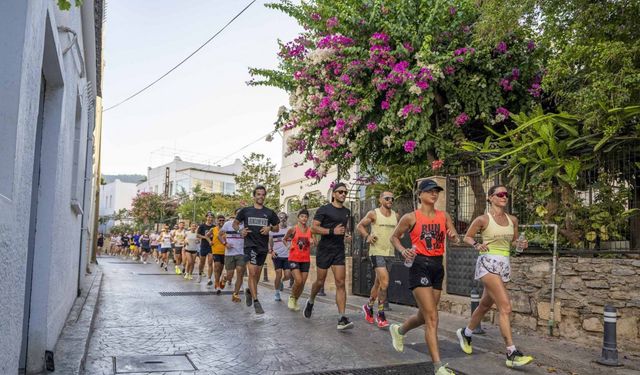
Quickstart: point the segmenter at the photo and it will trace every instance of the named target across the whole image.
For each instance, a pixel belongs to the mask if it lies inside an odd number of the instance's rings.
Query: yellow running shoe
[[[400,334],[399,330],[401,326],[400,324],[391,324],[389,330],[392,340],[392,344],[395,350],[399,352],[403,352],[404,346],[404,335]]]
[[[180,274],[180,270],[178,266],[176,264],[175,269],[175,274],[178,275]]]
[[[189,272],[188,280],[193,280],[193,275],[190,273]]]
[[[522,355],[524,354],[517,349],[510,354],[507,354],[506,366],[510,368],[519,367],[524,366],[532,362],[534,358],[532,356],[528,356]]]
[[[293,310],[295,309],[295,298],[292,296],[290,296],[288,300],[288,301],[287,305],[288,309]]]
[[[471,342],[472,338],[465,335],[464,332],[464,328],[461,328],[456,331],[456,334],[459,340],[459,344],[464,353],[468,354],[472,354],[472,347]]]
[[[447,364],[440,366],[440,368],[436,371],[434,375],[455,375],[455,373],[446,367],[449,365]]]

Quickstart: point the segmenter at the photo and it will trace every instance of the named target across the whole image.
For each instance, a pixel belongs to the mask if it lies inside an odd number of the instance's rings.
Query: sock
[[[254,302],[259,302],[258,299],[254,299],[253,302],[256,303]]]
[[[465,327],[464,331],[464,335],[468,337],[472,337],[473,331],[474,330],[472,330],[467,327]]]
[[[368,302],[368,306],[371,308],[373,308],[375,302],[375,298],[370,298]]]
[[[516,349],[515,345],[512,345],[507,347],[507,354],[510,355],[516,350]]]
[[[405,333],[404,329],[402,325],[398,328],[398,332],[402,335],[405,335],[406,331]]]
[[[437,371],[442,365],[443,364],[439,361],[437,362],[433,362],[434,366],[434,369]]]
[[[380,301],[379,299],[378,304],[378,312],[383,312],[384,310],[384,301]]]

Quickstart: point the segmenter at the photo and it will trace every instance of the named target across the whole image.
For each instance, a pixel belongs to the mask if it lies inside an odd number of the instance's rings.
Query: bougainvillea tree
[[[454,172],[465,160],[460,151],[461,142],[471,139],[484,139],[491,127],[501,132],[510,125],[509,114],[528,110],[541,94],[540,84],[544,74],[540,57],[543,53],[527,27],[518,27],[505,33],[498,42],[488,42],[474,35],[474,25],[481,13],[476,1],[450,1],[405,0],[383,1],[336,0],[314,0],[297,4],[287,1],[267,5],[294,17],[306,30],[292,41],[280,44],[280,65],[278,70],[250,69],[253,78],[251,84],[277,86],[290,93],[290,106],[280,111],[277,126],[296,134],[288,139],[288,151],[301,154],[315,166],[302,172],[309,178],[322,178],[330,167],[336,165],[344,172],[358,160],[362,170],[373,175],[383,172],[386,166],[424,164],[433,170]]]

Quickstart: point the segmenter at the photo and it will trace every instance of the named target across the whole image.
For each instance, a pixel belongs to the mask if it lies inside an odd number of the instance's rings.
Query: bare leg
[[[510,322],[510,317],[512,309],[508,292],[500,276],[493,274],[486,274],[482,279],[484,286],[484,291],[479,305],[472,315],[469,325],[469,329],[474,329],[479,325],[482,318],[495,302],[498,309],[499,317],[499,327],[506,346],[512,346],[513,344],[511,327]]]
[[[319,291],[324,285],[328,270],[329,269],[324,269],[318,268],[317,271],[316,280],[312,285],[310,296],[310,300],[313,301],[315,300],[316,296]]]
[[[336,288],[336,303],[340,314],[344,315],[346,307],[346,298],[347,300],[345,282],[346,273],[345,266],[341,265],[335,265],[331,267],[334,276]]]

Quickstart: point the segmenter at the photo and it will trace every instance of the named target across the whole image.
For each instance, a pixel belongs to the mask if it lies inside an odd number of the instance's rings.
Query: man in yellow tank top
[[[213,259],[214,279],[214,283],[217,295],[221,294],[226,284],[226,280],[222,279],[222,274],[225,261],[225,251],[226,247],[224,243],[222,243],[219,237],[220,231],[225,222],[225,215],[218,215],[216,225],[212,229],[212,249]]]
[[[394,257],[395,251],[390,239],[397,224],[399,216],[392,208],[394,197],[393,192],[385,191],[380,194],[379,200],[380,207],[370,211],[366,215],[357,225],[357,230],[369,245],[369,256],[371,259],[373,271],[375,274],[375,282],[371,290],[369,302],[362,306],[366,321],[372,324],[376,323],[379,328],[386,328],[389,324],[385,316],[384,307],[386,300],[389,281],[389,271],[387,267],[391,264],[390,260]],[[374,318],[374,312],[373,310],[376,298],[378,299],[378,314]],[[365,227],[371,226],[370,234]]]

